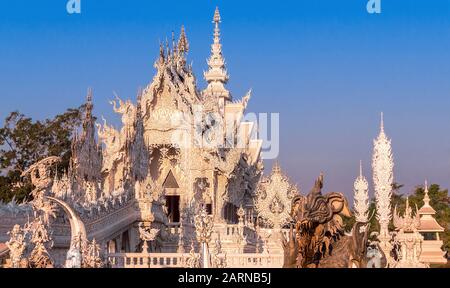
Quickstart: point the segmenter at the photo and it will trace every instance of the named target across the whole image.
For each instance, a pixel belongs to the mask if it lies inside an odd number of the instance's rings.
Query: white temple
[[[102,124],[95,122],[92,89],[88,93],[82,128],[73,138],[70,166],[61,176],[54,171],[59,157],[50,157],[32,165],[22,176],[31,177],[33,202],[0,204],[0,266],[4,264],[10,267],[127,267],[132,268],[189,267],[193,268],[256,267],[282,267],[285,257],[281,240],[289,237],[294,241],[289,229],[293,221],[294,207],[305,214],[315,214],[313,219],[329,218],[330,223],[322,223],[337,234],[331,238],[338,244],[345,225],[338,214],[347,209],[347,201],[341,193],[321,194],[323,174],[305,198],[276,163],[268,176],[263,176],[263,162],[261,158],[262,140],[258,138],[257,123],[243,120],[251,92],[236,101],[226,87],[228,77],[220,39],[220,14],[217,8],[213,16],[214,29],[208,68],[204,74],[206,89],[199,91],[192,68],[186,63],[190,46],[183,26],[177,43],[161,45],[155,65],[156,73],[152,80],[137,96],[137,101],[116,99],[111,102],[114,111],[121,116],[122,127],[118,130],[102,118]],[[392,214],[391,202],[394,164],[390,140],[385,133],[382,115],[379,135],[374,141],[372,162],[376,215],[381,228],[378,234],[378,242],[389,267],[427,267],[429,263],[444,263],[439,233],[445,230],[433,218],[435,212],[431,205],[426,184],[424,206],[414,214],[408,203],[405,215]],[[359,174],[354,183],[354,214],[359,226],[351,232],[365,245],[369,217],[369,183],[363,175],[361,162]],[[323,239],[326,233],[307,221],[305,231],[311,230]],[[393,219],[397,231],[389,231],[389,224]],[[398,260],[390,256],[398,246]]]
[[[256,137],[257,123],[242,121],[250,96],[250,92],[240,100],[234,100],[226,87],[229,77],[226,71],[220,40],[220,14],[217,8],[213,19],[214,27],[213,42],[208,63],[209,69],[203,74],[208,85],[202,92],[197,89],[192,67],[186,64],[189,43],[183,26],[177,43],[160,47],[160,54],[155,63],[156,73],[152,81],[138,95],[136,103],[118,98],[111,103],[115,112],[121,116],[122,126],[118,131],[103,118],[103,124],[95,123],[92,90],[88,91],[86,111],[81,132],[75,135],[72,145],[72,156],[68,171],[62,175],[50,176],[50,172],[44,172],[39,182],[52,183],[48,189],[41,187],[44,194],[50,199],[60,200],[67,204],[69,213],[77,214],[85,227],[87,240],[94,239],[111,259],[127,257],[124,253],[158,252],[160,256],[166,253],[178,253],[175,258],[188,258],[187,252],[199,252],[203,244],[196,236],[196,216],[203,210],[212,220],[214,232],[208,238],[221,253],[258,253],[267,251],[272,234],[270,227],[256,221],[259,213],[254,209],[257,198],[257,188],[263,169],[260,153],[263,141]],[[52,258],[58,267],[67,263],[67,251],[74,243],[71,217],[59,211],[55,219],[50,219],[54,244],[50,252]],[[15,225],[25,225],[33,210],[25,203],[15,212],[5,208],[3,213],[8,214],[0,222],[0,243],[9,240],[7,233]],[[289,218],[290,198],[285,195],[280,201],[274,215],[282,214],[282,218],[274,218],[279,230]],[[278,248],[278,256],[260,256],[258,261],[271,261],[273,265],[282,265],[281,242],[271,245]],[[268,220],[260,201],[259,212]],[[179,260],[177,265],[183,265],[187,260]],[[284,183],[284,177],[277,182]],[[111,265],[117,265],[113,259]]]

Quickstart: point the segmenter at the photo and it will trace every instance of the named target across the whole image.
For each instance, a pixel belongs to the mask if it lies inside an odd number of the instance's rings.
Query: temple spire
[[[92,119],[93,102],[92,104],[93,94],[92,88],[89,87],[87,92],[86,101],[86,118],[90,119],[91,117]]]
[[[231,96],[229,91],[225,88],[225,84],[226,84],[229,78],[225,66],[225,61],[222,54],[222,47],[220,41],[220,32],[219,23],[221,22],[221,18],[218,7],[216,7],[213,19],[214,26],[213,43],[211,46],[211,55],[207,62],[209,67],[208,71],[204,72],[205,79],[208,83],[207,88],[203,92],[205,96],[218,96],[222,106],[226,100],[231,100]]]
[[[374,141],[374,145],[372,159],[373,180],[376,200],[376,216],[380,226],[380,234],[378,238],[380,242],[380,246],[385,255],[389,255],[392,248],[390,241],[391,237],[389,233],[388,226],[392,218],[391,209],[392,187],[394,180],[393,171],[394,163],[391,144],[391,141],[384,132],[383,114],[381,114],[380,132],[378,136]],[[394,258],[388,257],[389,258],[388,262],[392,262]]]
[[[93,97],[93,93],[92,88],[88,88],[87,92],[86,101],[85,116],[83,120],[83,138],[90,137],[88,138],[94,139],[95,129],[94,127],[95,121],[92,114],[93,112],[93,103],[92,101]]]
[[[359,176],[362,177],[363,177],[362,166],[362,160],[360,160],[360,167],[358,168],[360,168],[359,172],[360,172]]]
[[[181,26],[180,39],[179,37],[178,46],[178,51],[181,53],[187,53],[189,49],[189,43],[187,39],[185,30],[184,26]]]
[[[384,133],[384,114],[385,113],[381,112],[380,128],[380,132],[383,133]]]
[[[272,173],[276,174],[274,173],[281,173],[281,169],[280,165],[278,161],[277,161],[273,164]]]
[[[424,196],[423,202],[424,200],[424,206],[430,206],[430,201],[428,188],[428,184],[427,180],[425,180],[424,191],[425,195]]]

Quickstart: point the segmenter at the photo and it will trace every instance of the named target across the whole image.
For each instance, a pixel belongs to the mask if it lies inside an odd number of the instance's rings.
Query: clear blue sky
[[[428,179],[445,187],[450,186],[450,0],[382,0],[382,14],[370,15],[365,11],[366,0],[227,1],[82,0],[82,15],[68,15],[65,10],[66,0],[0,0],[0,119],[14,109],[38,119],[49,117],[82,103],[88,86],[94,89],[95,114],[111,120],[114,116],[108,103],[114,90],[123,98],[134,98],[138,87],[146,85],[154,75],[153,63],[158,54],[158,43],[185,25],[191,48],[189,58],[193,63],[200,88],[205,87],[201,72],[206,69],[212,35],[212,16],[215,6],[219,5],[222,16],[222,38],[230,79],[229,87],[235,97],[240,98],[250,87],[255,91],[248,110],[255,112],[279,112],[281,124],[281,147],[280,162],[282,167],[304,192],[308,191],[320,171],[325,171],[325,190],[342,191],[351,196],[353,182],[358,170],[358,163],[362,158],[367,178],[371,178],[370,168],[372,140],[378,133],[380,111],[384,111],[386,131],[393,140],[396,181],[406,185],[404,192]],[[272,163],[265,163],[269,171]]]

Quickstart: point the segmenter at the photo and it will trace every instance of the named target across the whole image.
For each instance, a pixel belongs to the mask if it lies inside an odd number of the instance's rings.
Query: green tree
[[[32,189],[31,183],[26,179],[21,179],[21,174],[31,165],[36,162],[49,156],[58,156],[62,158],[62,163],[59,164],[58,169],[62,171],[68,168],[71,155],[71,143],[72,133],[81,125],[82,115],[85,107],[84,105],[76,109],[68,109],[65,113],[56,116],[52,119],[47,119],[43,121],[34,121],[30,118],[16,111],[11,113],[6,117],[3,127],[0,128],[0,201],[8,202],[14,197],[19,201],[27,199]]]

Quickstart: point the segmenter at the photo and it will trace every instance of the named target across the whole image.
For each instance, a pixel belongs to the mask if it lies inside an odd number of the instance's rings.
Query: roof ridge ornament
[[[426,206],[430,206],[429,190],[428,189],[428,182],[429,181],[425,180],[424,189],[424,198],[423,200]]]

